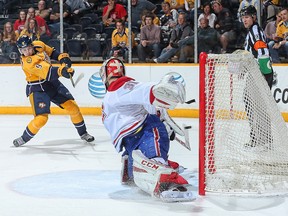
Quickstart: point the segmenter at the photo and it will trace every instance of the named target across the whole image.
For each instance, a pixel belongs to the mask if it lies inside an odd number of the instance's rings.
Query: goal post
[[[288,193],[288,130],[280,112],[268,86],[266,81],[261,73],[257,62],[249,52],[239,51],[235,53],[218,55],[202,53],[200,55],[199,80],[199,96],[200,100],[199,111],[199,194],[204,196],[207,192],[212,193],[238,195],[279,195],[284,193]]]

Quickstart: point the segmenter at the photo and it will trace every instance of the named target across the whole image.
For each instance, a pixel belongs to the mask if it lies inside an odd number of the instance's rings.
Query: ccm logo
[[[156,170],[160,167],[159,166],[153,163],[149,162],[145,160],[142,160],[141,164],[148,167],[153,169]]]

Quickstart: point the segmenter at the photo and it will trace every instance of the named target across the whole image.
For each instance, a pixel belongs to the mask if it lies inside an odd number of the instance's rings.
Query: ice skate
[[[26,143],[23,139],[22,136],[18,138],[13,141],[14,146],[17,147],[21,146]]]
[[[87,142],[91,142],[94,141],[94,137],[89,134],[86,132],[85,134],[81,135],[81,139]]]
[[[187,185],[171,184],[168,188],[167,190],[162,191],[159,195],[159,197],[162,201],[167,202],[189,202],[195,200],[196,198],[192,191],[186,187],[190,185]]]

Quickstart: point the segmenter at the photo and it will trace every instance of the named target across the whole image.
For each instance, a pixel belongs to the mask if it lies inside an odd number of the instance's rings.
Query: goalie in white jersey
[[[172,75],[166,75],[158,84],[152,83],[141,83],[136,81],[132,78],[125,76],[125,67],[121,60],[114,58],[110,58],[104,62],[100,70],[100,75],[106,87],[107,92],[103,100],[102,109],[102,120],[112,139],[112,142],[118,153],[125,149],[123,154],[122,183],[135,183],[138,187],[154,196],[158,197],[166,201],[189,201],[195,199],[191,191],[187,189],[188,182],[181,176],[177,173],[179,166],[176,162],[168,161],[168,154],[170,142],[168,133],[165,125],[157,112],[162,114],[167,121],[170,122],[169,129],[173,130],[172,138],[174,131],[183,136],[183,131],[173,122],[167,114],[166,109],[174,109],[178,103],[185,103],[185,88],[181,83],[174,80]]]

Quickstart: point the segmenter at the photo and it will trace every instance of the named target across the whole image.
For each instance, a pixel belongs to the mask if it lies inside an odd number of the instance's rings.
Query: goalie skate
[[[186,185],[180,185],[174,184],[176,185],[171,185],[168,190],[166,190],[160,193],[159,198],[164,202],[187,202],[195,200],[196,198],[196,197],[191,190],[190,192],[186,187]]]

